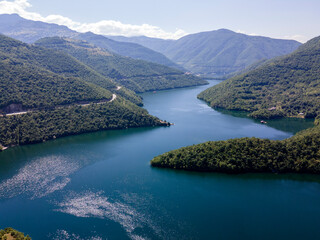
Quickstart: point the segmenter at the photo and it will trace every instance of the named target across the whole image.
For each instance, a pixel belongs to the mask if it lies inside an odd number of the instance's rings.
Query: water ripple
[[[129,205],[118,201],[114,201],[108,197],[104,196],[102,191],[98,192],[85,191],[81,193],[71,192],[68,195],[63,201],[55,204],[59,207],[56,211],[57,211],[73,215],[79,217],[91,217],[95,218],[108,219],[116,222],[120,224],[124,229],[128,235],[131,239],[140,240],[145,239],[145,238],[135,233],[136,229],[147,227],[154,230],[155,228],[145,216],[137,211]]]
[[[61,229],[58,230],[54,233],[56,234],[50,234],[49,237],[53,239],[51,240],[84,240],[84,238],[82,238],[78,235],[74,233],[69,233],[68,231]],[[93,236],[89,238],[86,237],[86,240],[102,240],[102,238],[98,236]],[[53,235],[55,236],[52,236]]]
[[[11,198],[17,196],[21,194],[25,194],[32,199],[40,198],[48,195],[49,194],[62,189],[70,182],[70,178],[68,176],[75,171],[80,168],[80,164],[74,162],[70,162],[65,158],[58,156],[53,156],[51,157],[46,157],[38,159],[29,163],[19,170],[17,174],[10,178],[0,183],[0,199],[5,198]]]

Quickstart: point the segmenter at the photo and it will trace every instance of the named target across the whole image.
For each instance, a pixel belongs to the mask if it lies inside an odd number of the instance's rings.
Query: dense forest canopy
[[[0,104],[4,105],[8,102],[12,102],[19,98],[19,103],[23,103],[23,101],[30,101],[34,104],[27,104],[27,108],[31,107],[46,106],[69,103],[80,101],[86,101],[102,99],[110,99],[112,94],[116,92],[118,84],[111,79],[103,76],[84,64],[67,54],[36,46],[26,44],[0,34],[0,54],[2,79],[0,83],[4,87],[0,89],[3,91],[3,99]],[[123,89],[121,93],[124,97],[139,105],[143,105],[140,97],[128,90]]]
[[[102,104],[92,104],[88,106],[73,106],[57,109],[32,112],[26,114],[0,117],[0,143],[5,146],[9,146],[41,142],[59,137],[102,130],[120,129],[138,127],[161,126],[167,126],[168,124],[159,120],[158,118],[149,115],[147,111],[128,101],[118,97],[115,101]]]

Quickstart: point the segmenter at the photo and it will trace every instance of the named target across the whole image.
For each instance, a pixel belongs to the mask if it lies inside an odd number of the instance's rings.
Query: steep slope
[[[66,27],[61,25],[45,23],[44,22],[28,20],[23,18],[16,14],[2,14],[0,17],[0,33],[27,43],[32,43],[44,37],[53,37],[55,36],[73,38],[73,37],[91,42],[96,45],[123,56],[127,56],[135,59],[139,59],[169,66],[183,70],[183,68],[170,60],[162,54],[142,46],[138,44],[117,42],[97,34],[89,33],[81,34]]]
[[[89,83],[78,77],[72,76],[61,75],[40,66],[46,62],[44,60],[41,64],[34,58],[42,54],[50,59],[45,48],[42,53],[41,48],[33,47],[13,39],[0,35],[0,109],[5,112],[9,112],[17,110],[25,110],[33,108],[46,108],[58,105],[63,105],[83,101],[94,101],[106,99],[111,99],[112,95],[110,91]],[[55,56],[55,62],[59,62],[60,58]],[[44,57],[37,60],[43,60],[46,58]],[[61,60],[65,60],[63,57]]]
[[[119,88],[112,81],[104,88],[92,83],[98,79],[109,81],[104,77],[72,57],[68,55],[51,50],[23,43],[5,36],[0,35],[0,142],[1,150],[6,146],[33,143],[68,135],[101,130],[148,126],[165,126],[169,124],[149,115],[147,111],[121,97]],[[112,87],[113,93],[106,88]]]
[[[271,61],[254,70],[244,74],[227,80],[213,87],[206,90],[198,95],[199,98],[204,100],[213,107],[249,111],[253,117],[260,118],[272,118],[288,116],[289,117],[314,117],[319,114],[320,108],[320,48],[320,37],[317,37],[302,45],[298,50],[291,54],[282,58]]]
[[[101,35],[94,34],[94,33],[89,32],[87,33],[79,34],[74,38],[86,41],[93,44],[97,46],[108,50],[120,55],[130,57],[136,59],[143,60],[155,63],[182,70],[185,70],[181,66],[168,59],[167,57],[160,53],[135,43],[128,43],[115,41]]]
[[[166,66],[140,60],[123,57],[83,41],[71,39],[56,38],[45,38],[38,41],[35,44],[39,46],[62,51],[69,54],[90,67],[104,76],[112,78],[120,84],[136,92],[141,92],[153,90],[167,89],[171,88],[182,87],[205,84],[206,82],[196,77],[184,73],[180,71]]]
[[[4,52],[11,57],[17,58],[25,63],[25,64],[32,65],[32,67],[39,67],[47,70],[53,73],[61,75],[65,77],[74,77],[79,78],[89,83],[92,83],[103,88],[115,93],[117,88],[117,84],[110,78],[103,76],[84,64],[67,54],[43,48],[36,46],[26,44],[0,35],[1,45]],[[120,92],[122,93],[122,96],[139,105],[142,105],[142,101],[140,97],[129,91],[123,88]],[[6,46],[7,42],[10,45]]]
[[[191,34],[174,41],[170,41],[143,37],[128,38],[126,39],[122,38],[122,41],[126,41],[135,42],[162,53],[173,61],[181,65],[188,70],[196,74],[211,77],[225,77],[230,74],[244,69],[254,63],[263,59],[268,59],[287,54],[297,49],[301,44],[295,41],[289,40],[281,40],[264,37],[254,36],[250,36],[223,29],[220,30]]]
[[[245,68],[257,61],[287,54],[297,49],[300,43],[290,40],[280,40],[263,37],[251,36],[233,32],[229,30],[222,29],[215,31],[198,33],[186,36],[178,40],[165,50],[165,55],[176,62],[195,73],[220,77]]]

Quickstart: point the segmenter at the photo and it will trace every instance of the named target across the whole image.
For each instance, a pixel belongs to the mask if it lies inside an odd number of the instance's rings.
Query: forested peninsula
[[[320,127],[319,123],[320,99],[320,36],[304,44],[294,53],[261,66],[249,72],[225,81],[199,94],[199,98],[205,100],[214,108],[223,108],[233,110],[243,110],[249,112],[251,117],[266,119],[285,117],[316,117],[314,127],[300,132],[288,139],[275,141],[266,139],[250,138],[233,139],[222,141],[208,142],[171,151],[151,159],[151,165],[157,167],[190,170],[195,171],[206,171],[230,173],[266,172],[281,173],[320,173]]]
[[[156,157],[151,161],[151,165],[155,167],[179,169],[197,171],[207,171],[229,173],[244,173],[259,172],[282,173],[320,173],[320,125],[300,132],[291,138],[283,140],[273,140],[253,138],[248,138],[232,139],[224,141],[212,141],[171,151]]]

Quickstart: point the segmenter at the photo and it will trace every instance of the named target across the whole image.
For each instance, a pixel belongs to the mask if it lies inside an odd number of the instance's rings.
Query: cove
[[[209,85],[197,87],[146,93],[142,94],[146,108],[150,113],[175,124],[170,127],[146,128],[105,131],[62,138],[43,143],[12,148],[0,153],[0,228],[10,226],[29,234],[36,240],[49,239],[313,239],[320,234],[318,224],[320,220],[320,177],[316,175],[305,175],[287,174],[283,175],[265,174],[255,174],[233,175],[210,173],[199,173],[150,168],[149,161],[155,156],[173,149],[212,140],[222,140],[231,138],[251,136],[273,139],[285,139],[305,128],[312,126],[312,120],[294,119],[286,119],[270,121],[265,125],[248,118],[242,113],[213,110],[195,97]],[[219,81],[210,81],[211,87]]]

